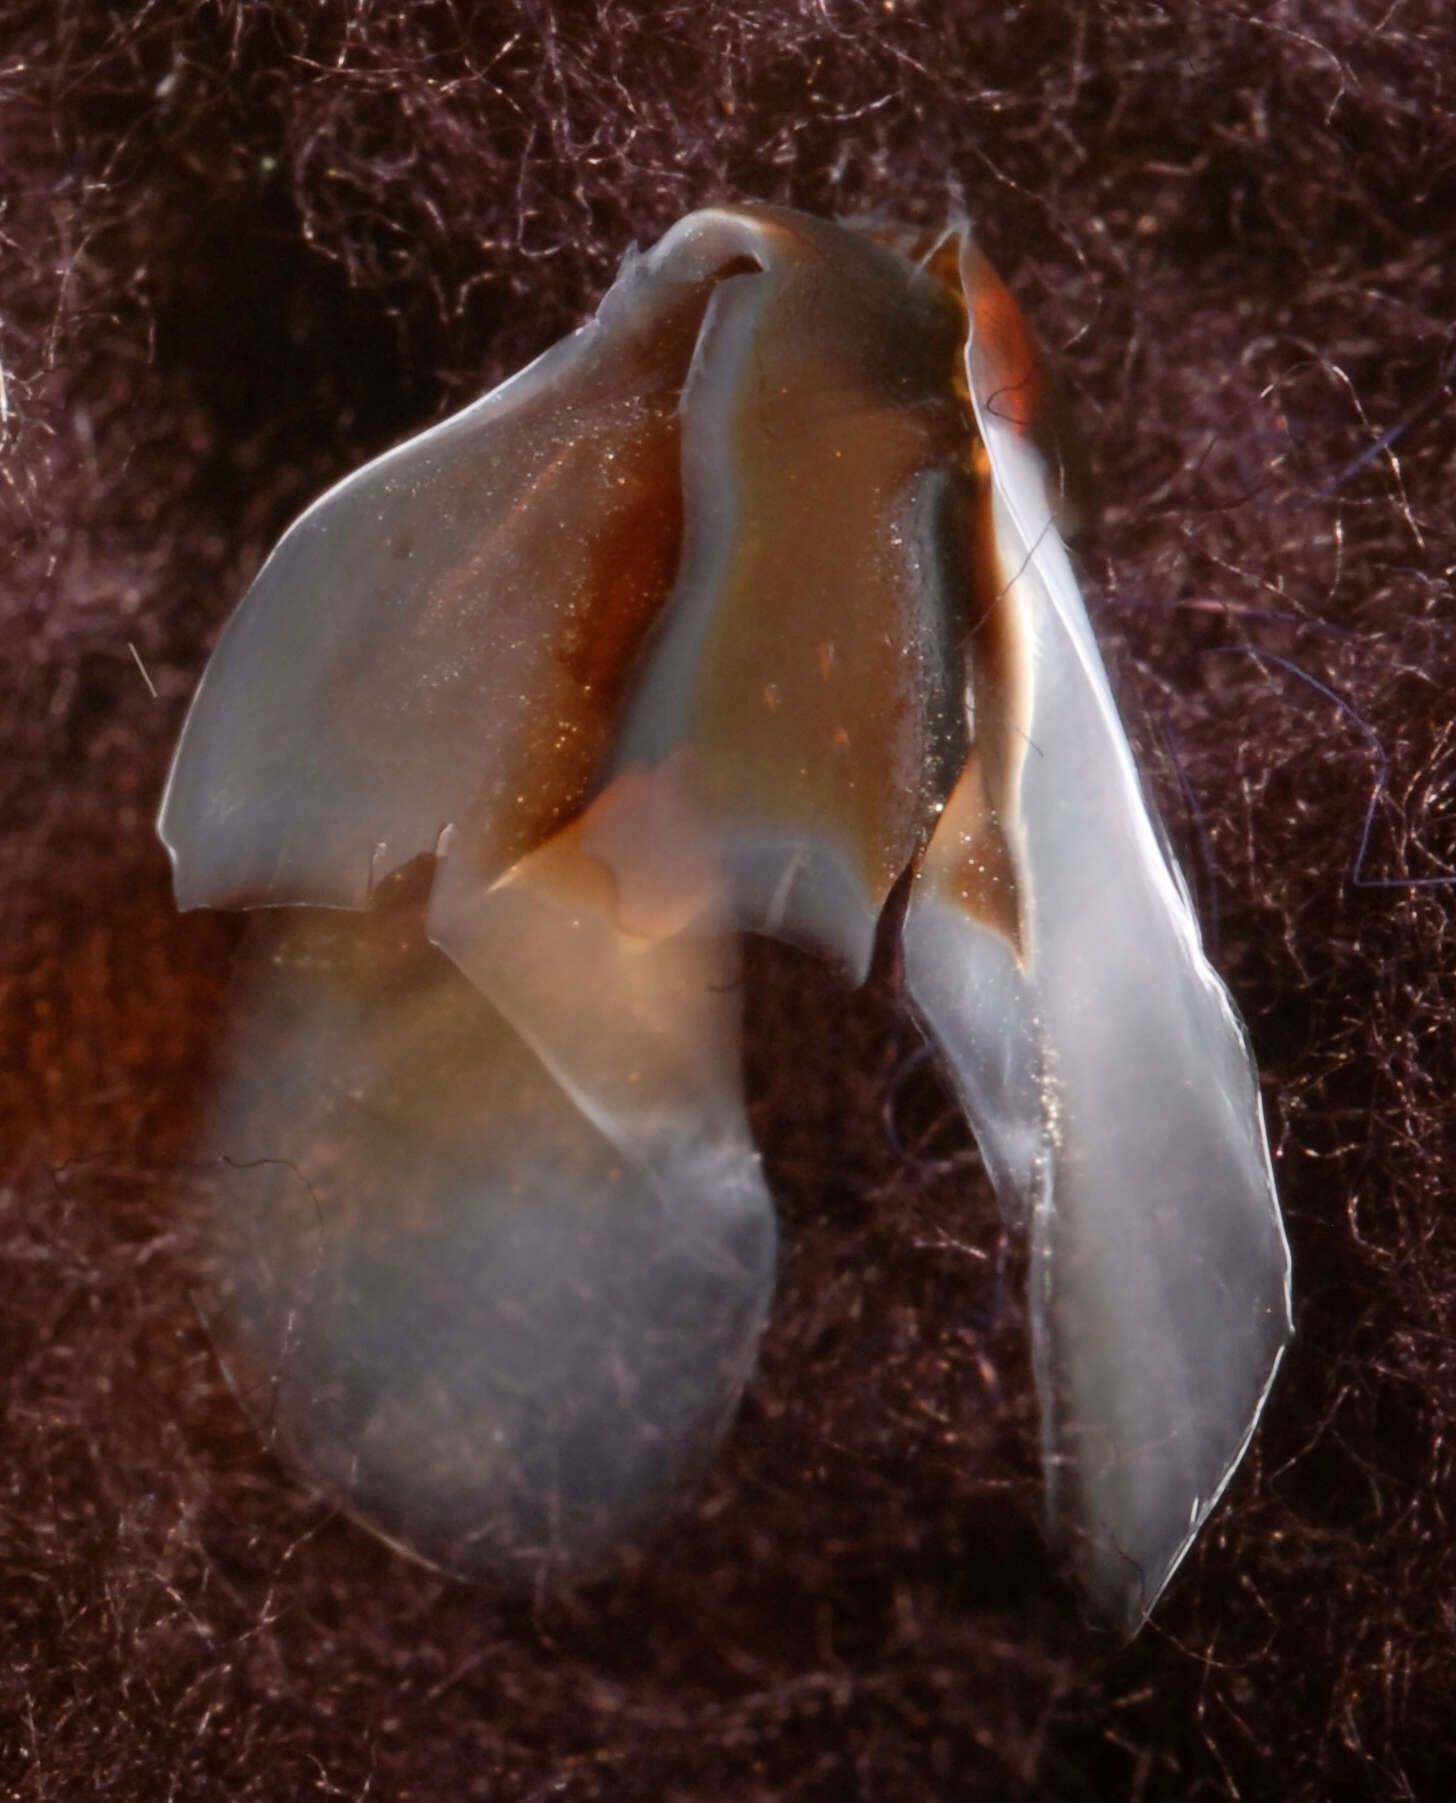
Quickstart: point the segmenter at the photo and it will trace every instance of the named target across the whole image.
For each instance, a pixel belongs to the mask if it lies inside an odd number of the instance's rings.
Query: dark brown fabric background
[[[1456,530],[1456,26],[1448,1],[766,0],[693,4],[8,0],[0,25],[0,364],[3,368],[3,1179],[0,1203],[0,1794],[15,1799],[763,1800],[1440,1798],[1456,1786],[1456,1313],[1451,1091],[1456,1070]],[[964,1135],[886,997],[846,998],[806,961],[754,953],[750,1074],[758,1128],[786,1219],[781,1295],[759,1374],[702,1505],[636,1571],[558,1602],[507,1605],[412,1567],[297,1487],[261,1448],[221,1380],[195,1312],[178,1202],[236,924],[174,914],[153,823],[170,746],[210,643],[273,538],[324,482],[491,384],[589,314],[624,249],[722,196],[934,219],[961,204],[1064,370],[1099,471],[1103,504],[1078,561],[1131,731],[1258,1049],[1296,1267],[1298,1338],[1248,1460],[1148,1630],[1126,1647],[1087,1622],[1044,1558],[1017,1267],[997,1286],[997,1227]]]

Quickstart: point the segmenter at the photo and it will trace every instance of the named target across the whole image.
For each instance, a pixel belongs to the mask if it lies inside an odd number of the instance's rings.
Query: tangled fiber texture
[[[0,1793],[25,1802],[289,1798],[743,1800],[1434,1798],[1456,1782],[1456,1145],[1456,380],[1456,24],[1446,0],[1033,0],[1014,6],[967,0],[319,0],[9,0],[0,23],[0,619],[4,1061],[0,1073]],[[277,532],[331,478],[492,383],[587,316],[625,249],[717,197],[934,220],[960,205],[1062,366],[1097,463],[1103,502],[1078,559],[1131,731],[1258,1049],[1294,1256],[1298,1337],[1249,1458],[1150,1628],[1125,1647],[1089,1623],[1044,1561],[1020,1293],[967,1139],[889,993],[848,998],[807,961],[759,949],[751,964],[753,1118],[787,1222],[781,1291],[761,1370],[700,1508],[633,1571],[567,1598],[505,1604],[411,1566],[296,1486],[256,1443],[199,1327],[180,1201],[236,924],[175,914],[152,822],[180,714],[219,626]]]

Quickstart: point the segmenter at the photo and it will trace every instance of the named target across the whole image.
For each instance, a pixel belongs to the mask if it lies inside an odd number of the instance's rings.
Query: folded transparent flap
[[[934,846],[906,928],[909,987],[956,1073],[1010,1218],[1031,1221],[1034,1354],[1041,1397],[1049,1517],[1101,1603],[1134,1627],[1146,1614],[1242,1455],[1290,1332],[1289,1269],[1250,1052],[1228,995],[1204,957],[1185,889],[1167,863],[1150,819],[1078,590],[1052,519],[1047,466],[1029,431],[1030,344],[1006,323],[1010,300],[969,244],[963,262],[972,320],[967,371],[993,479],[992,530],[1004,607],[1021,619],[1030,700],[1015,819],[1006,823],[1022,873],[1025,911],[1020,961],[939,882]],[[1028,1160],[1032,1086],[1039,1086],[1040,1150]],[[999,1045],[1015,1053],[1004,1067],[987,1048]]]
[[[629,260],[596,319],[471,407],[380,457],[324,494],[286,533],[224,630],[192,705],[162,807],[160,831],[173,856],[179,905],[242,906],[285,902],[359,906],[387,873],[435,847],[443,828],[474,815],[482,859],[502,869],[573,814],[610,742],[623,690],[676,572],[681,534],[679,399],[708,293],[734,246],[700,224]]]

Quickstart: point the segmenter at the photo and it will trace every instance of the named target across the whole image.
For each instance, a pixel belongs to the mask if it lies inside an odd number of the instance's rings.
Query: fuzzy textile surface
[[[8,0],[0,20],[0,575],[3,1065],[0,1069],[0,1796],[29,1803],[337,1798],[499,1803],[1443,1798],[1456,1782],[1456,594],[1456,21],[1447,0],[741,0],[318,0]],[[181,1198],[239,923],[175,911],[154,820],[171,745],[211,642],[277,533],[329,480],[494,383],[589,315],[624,253],[707,200],[750,198],[932,222],[962,208],[1062,369],[1095,464],[1101,505],[1074,552],[1132,738],[1256,1047],[1294,1260],[1297,1336],[1250,1454],[1149,1626],[1127,1645],[1089,1620],[1044,1553],[1019,1248],[1004,1246],[970,1140],[890,992],[847,996],[809,959],[753,948],[748,1069],[753,1118],[784,1221],[779,1295],[758,1373],[697,1508],[621,1575],[562,1597],[504,1603],[403,1560],[304,1488],[266,1451],[225,1384],[199,1317]]]

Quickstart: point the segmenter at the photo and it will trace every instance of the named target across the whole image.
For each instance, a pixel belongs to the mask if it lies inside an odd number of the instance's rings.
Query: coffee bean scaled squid
[[[738,935],[761,932],[816,952],[858,984],[884,931],[897,931],[904,990],[968,1118],[1008,1225],[1026,1237],[1050,1537],[1103,1611],[1131,1631],[1143,1621],[1244,1453],[1290,1333],[1289,1266],[1248,1043],[1148,809],[1057,523],[1059,480],[1037,354],[1012,301],[962,224],[934,234],[735,205],[689,214],[645,254],[630,252],[595,318],[489,395],[341,481],[286,532],[221,635],[186,720],[160,817],[181,907],[267,909],[238,973],[228,1063],[206,1130],[217,1173],[210,1220],[219,1342],[235,1386],[303,1473],[388,1538],[446,1570],[527,1588],[591,1575],[693,1490],[737,1406],[773,1296],[776,1218],[743,1108]]]

